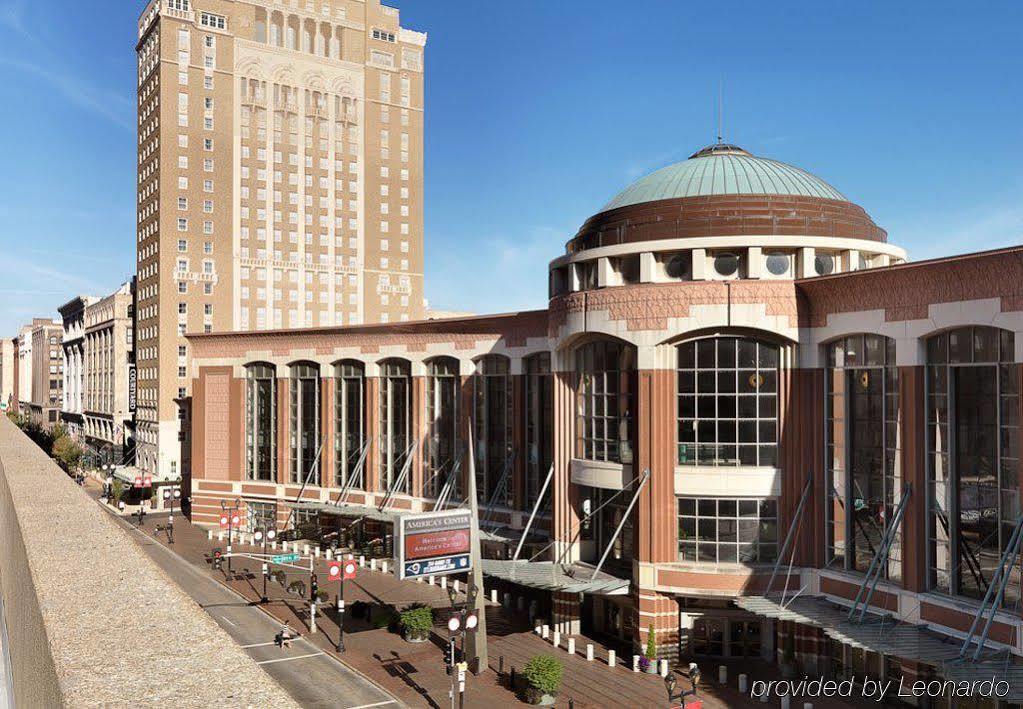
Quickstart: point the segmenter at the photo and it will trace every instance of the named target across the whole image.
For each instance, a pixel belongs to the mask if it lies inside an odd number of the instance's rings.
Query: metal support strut
[[[590,579],[595,579],[611,550],[638,499],[643,488],[650,478],[650,469],[645,469],[639,484],[636,489],[634,495],[609,541]]]
[[[802,517],[802,513],[810,493],[812,481],[812,472],[807,477],[799,502],[795,511],[781,549],[776,560],[768,583],[764,592],[765,597],[769,595],[781,565],[783,562],[793,540]],[[795,551],[793,549],[793,559],[795,555]]]
[[[852,621],[862,599],[863,603],[855,622],[862,622],[869,607],[870,601],[878,584],[888,560],[891,547],[899,528],[912,492],[912,486],[907,484],[904,489],[903,494],[896,508],[891,521],[887,526],[869,567],[860,586],[854,603],[848,614],[848,619]]]
[[[977,644],[977,648],[972,657],[973,663],[978,661],[988,637],[991,625],[1004,597],[1004,593],[1010,577],[1010,572],[1023,540],[1023,515],[1017,519],[1007,546],[1001,557],[998,565],[986,592],[982,603],[973,621],[959,653],[959,659],[963,660],[976,634],[977,627],[982,617],[987,616],[982,634]],[[991,598],[995,591],[997,585],[997,593],[992,603]]]

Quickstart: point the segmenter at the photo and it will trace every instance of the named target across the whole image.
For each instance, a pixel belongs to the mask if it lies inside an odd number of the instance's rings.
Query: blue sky
[[[403,0],[403,25],[428,32],[426,183],[427,295],[433,308],[489,312],[544,306],[547,266],[582,222],[628,182],[714,141],[717,82],[725,83],[725,137],[755,153],[795,164],[821,176],[861,205],[916,259],[1023,243],[1023,55],[1017,34],[1023,23],[1023,3],[1013,2],[635,2]],[[142,0],[49,3],[0,0],[0,270],[0,333],[9,334],[30,316],[50,314],[77,292],[106,293],[128,277],[134,264],[134,25]]]

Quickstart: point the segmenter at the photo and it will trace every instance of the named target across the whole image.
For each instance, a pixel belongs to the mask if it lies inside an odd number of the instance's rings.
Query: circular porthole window
[[[721,276],[728,277],[737,273],[739,266],[739,259],[737,255],[732,253],[719,253],[714,258],[714,267],[716,272]]]
[[[767,271],[774,276],[783,276],[790,272],[790,260],[788,256],[784,254],[775,253],[767,255],[766,262]]]
[[[665,271],[667,276],[674,279],[688,279],[690,271],[688,254],[674,254],[669,258],[665,264]]]
[[[834,271],[835,263],[834,255],[826,254],[817,254],[815,258],[815,270],[818,275],[829,275]]]

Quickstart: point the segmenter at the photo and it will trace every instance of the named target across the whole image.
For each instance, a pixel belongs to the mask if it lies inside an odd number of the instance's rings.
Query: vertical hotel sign
[[[128,409],[131,413],[136,411],[137,393],[137,376],[135,364],[129,364],[127,373],[128,381]]]
[[[401,580],[466,572],[471,569],[471,514],[469,510],[461,509],[402,516],[398,518],[397,566]]]

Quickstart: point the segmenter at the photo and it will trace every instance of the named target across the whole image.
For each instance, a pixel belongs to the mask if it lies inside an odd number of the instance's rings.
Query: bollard
[[[381,562],[381,570],[383,574],[387,574],[388,572],[388,562],[385,560]]]
[[[509,688],[514,690],[515,686],[516,673],[514,665],[510,668],[509,681]]]
[[[332,560],[333,556],[333,552],[329,547],[325,552],[325,558],[328,560]]]
[[[303,554],[307,556],[309,555],[310,551],[310,547],[307,543],[303,547]]]
[[[460,592],[460,581],[456,578],[453,582],[453,587],[454,591],[456,594]]]
[[[568,704],[568,708],[570,709],[574,709],[574,698],[569,698]]]
[[[272,541],[271,544],[271,548],[272,550],[276,550],[278,545],[277,541]]]
[[[560,631],[556,630],[553,633],[552,643],[554,647],[560,647],[560,643],[561,635]]]
[[[780,698],[780,709],[791,709],[791,698],[787,695],[782,695]]]
[[[534,630],[535,634],[540,635],[541,635],[542,630],[542,626],[538,624],[538,625],[535,626]]]
[[[542,628],[542,638],[546,641],[549,637],[549,626],[547,625],[543,625]]]
[[[365,567],[365,558],[363,555],[359,555],[359,564],[360,568]]]
[[[589,643],[586,646],[586,660],[590,662],[594,661],[594,646]]]
[[[723,665],[719,665],[719,683],[723,685],[727,683],[727,667]]]
[[[315,547],[314,550],[314,554],[315,558],[319,558],[320,556],[320,551],[321,551],[319,547]]]
[[[575,638],[569,638],[567,641],[567,652],[571,655],[575,655],[575,645],[576,643]]]
[[[608,652],[608,664],[609,668],[614,668],[616,665],[616,651],[611,648]]]
[[[376,571],[377,567],[377,562],[376,558],[372,558],[370,561],[370,568],[372,571]]]
[[[743,694],[747,693],[748,689],[748,674],[739,674],[738,679],[738,688],[739,692]]]
[[[419,577],[416,577],[416,583],[421,584],[423,583],[423,579],[420,575]]]
[[[662,678],[666,678],[668,674],[668,659],[660,659],[660,675]]]
[[[447,587],[447,577],[442,575],[440,583],[442,589],[446,589]]]
[[[316,602],[310,604],[310,633],[315,634],[317,629],[316,622]]]
[[[633,655],[632,671],[637,674],[640,670],[639,665],[640,655]]]
[[[491,589],[491,602],[495,604],[498,603],[498,593],[497,589]]]
[[[224,533],[222,532],[218,532],[217,536],[217,540],[219,541],[223,541],[224,537]]]
[[[213,532],[212,530],[208,530],[208,540],[212,540],[213,538]]]
[[[503,606],[507,609],[511,609],[511,595],[508,591],[503,594]]]
[[[499,665],[498,672],[499,676],[504,674],[504,656],[502,655],[500,656],[499,657]]]
[[[354,554],[350,553],[347,556],[347,560],[351,561],[354,560]]]
[[[432,575],[428,577],[428,582],[430,586],[435,585],[435,577]]]

